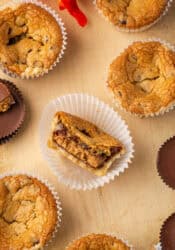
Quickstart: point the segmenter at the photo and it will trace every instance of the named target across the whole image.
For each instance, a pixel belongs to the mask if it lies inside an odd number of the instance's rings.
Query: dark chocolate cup
[[[175,136],[174,136],[170,138],[160,147],[160,148],[158,152],[157,161],[157,170],[159,175],[164,183],[169,187],[174,190],[175,190]]]
[[[26,111],[26,107],[21,93],[16,86],[12,83],[8,81],[0,79],[0,81],[6,85],[9,89],[15,100],[15,104],[12,105],[9,110],[5,112],[0,114],[0,145],[7,142],[8,141],[17,134],[23,123],[25,118]]]
[[[160,242],[162,250],[174,250],[175,248],[175,213],[173,214],[165,220],[165,221],[162,226],[160,234]]]

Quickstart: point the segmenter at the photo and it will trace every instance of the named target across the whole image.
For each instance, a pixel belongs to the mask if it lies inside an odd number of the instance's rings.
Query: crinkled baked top
[[[167,5],[168,1],[169,0],[96,0],[97,6],[108,19],[114,24],[120,27],[133,29],[142,27],[150,24],[160,17],[160,16],[164,11]]]
[[[0,12],[0,63],[10,71],[18,75],[27,76],[36,76],[40,74],[50,68],[55,61],[60,52],[62,45],[62,35],[61,30],[57,22],[52,15],[42,8],[34,4],[29,3],[19,5],[16,9],[7,8],[1,11]]]
[[[159,42],[135,42],[124,51],[120,56],[116,58],[110,66],[108,78],[108,86],[112,91],[116,99],[120,104],[123,108],[130,112],[138,114],[143,116],[149,114],[155,113],[165,109],[171,105],[175,102],[175,52],[171,50],[164,45]]]
[[[86,236],[79,239],[75,241],[66,248],[66,250],[130,250],[130,247],[129,247],[124,243],[120,240],[119,240],[115,237],[110,236],[102,234],[91,234],[93,235]]]
[[[38,180],[34,178],[23,175],[18,175],[16,176],[11,176],[5,177],[0,180],[0,250],[13,250],[11,249],[20,250],[28,249],[32,250],[41,249],[46,243],[50,238],[55,228],[57,221],[57,212],[56,203],[52,194],[50,190],[42,183]]]

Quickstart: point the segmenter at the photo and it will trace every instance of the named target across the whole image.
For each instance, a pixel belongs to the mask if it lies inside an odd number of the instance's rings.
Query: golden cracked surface
[[[121,145],[121,143],[113,137],[103,131],[95,125],[92,123],[77,116],[75,116],[65,112],[57,112],[54,118],[56,123],[55,125],[60,121],[64,124],[65,124],[69,131],[75,134],[76,134],[89,145],[93,146],[94,147],[100,147],[102,148],[112,146],[116,146]]]
[[[86,236],[79,239],[75,241],[66,248],[66,250],[130,250],[130,247],[129,247],[124,243],[120,240],[119,240],[115,237],[110,236],[102,234],[91,234],[93,235]]]
[[[128,28],[133,29],[142,27],[150,24],[160,17],[160,16],[163,12],[168,2],[167,0],[96,0],[97,4],[97,6],[102,12],[113,24],[123,28]]]
[[[36,5],[28,3],[29,4],[23,4],[15,9],[7,8],[0,12],[0,62],[10,71],[18,75],[27,76],[34,76],[46,71],[55,61],[60,52],[62,44],[62,37],[61,30],[55,19],[46,11],[40,7]]]
[[[46,243],[50,238],[55,228],[57,221],[57,212],[56,203],[49,189],[42,183],[38,180],[34,178],[23,175],[19,175],[15,176],[11,176],[5,177],[0,180],[0,250],[19,250],[28,249],[32,250],[41,249]]]
[[[110,66],[108,78],[108,86],[112,91],[116,99],[124,109],[130,112],[135,113],[142,116],[158,112],[164,110],[175,102],[175,52],[170,50],[159,42],[135,42],[118,57],[116,58]]]

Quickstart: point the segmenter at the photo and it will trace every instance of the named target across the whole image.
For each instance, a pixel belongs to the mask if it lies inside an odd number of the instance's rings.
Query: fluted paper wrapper
[[[62,213],[62,209],[60,199],[57,193],[54,188],[48,181],[49,180],[44,179],[40,176],[37,174],[30,173],[25,171],[17,171],[13,170],[2,174],[0,174],[0,179],[1,179],[8,176],[25,175],[29,177],[35,178],[39,180],[41,182],[49,189],[53,196],[56,203],[57,211],[57,223],[50,239],[46,244],[44,247],[44,249],[47,249],[49,244],[52,242],[55,237],[58,230],[61,225]]]
[[[162,250],[162,248],[160,244],[160,243],[155,246],[155,250]]]
[[[107,235],[113,237],[115,237],[119,240],[120,240],[130,248],[130,250],[135,250],[132,245],[130,245],[128,241],[124,239],[123,238],[123,237],[117,235],[117,237],[116,234],[112,233],[109,234],[105,233],[96,233],[98,234],[102,234]],[[88,234],[81,236],[80,236],[76,239],[72,240],[65,249],[66,250],[76,241],[82,238],[93,234],[94,233],[88,233]]]
[[[56,175],[59,181],[63,183],[72,189],[81,190],[90,190],[95,188],[102,187],[106,183],[108,183],[121,173],[124,172],[133,157],[134,152],[134,148],[131,136],[127,126],[118,114],[111,108],[106,104],[96,98],[96,97],[85,94],[70,94],[68,95],[62,96],[50,102],[45,108],[40,122],[39,135],[41,151],[44,157],[47,161],[49,165]],[[106,176],[98,177],[90,173],[86,170],[79,167],[63,156],[54,150],[48,148],[47,143],[51,130],[51,123],[55,113],[59,111],[64,111],[78,116],[95,124],[100,128],[109,134],[120,140],[124,145],[126,149],[126,153],[118,160],[117,160],[109,170]]]
[[[132,33],[142,32],[149,29],[150,28],[159,22],[168,12],[170,7],[172,6],[173,0],[169,0],[166,5],[165,9],[159,17],[151,23],[147,25],[141,26],[143,27],[133,29],[127,28],[123,28],[116,25],[115,24],[116,30],[123,32]],[[93,0],[93,4],[94,4],[98,12],[101,16],[103,16],[104,19],[114,25],[103,13],[103,11],[98,8],[97,5],[96,0]]]
[[[106,87],[107,89],[110,97],[112,96],[113,105],[118,108],[119,108],[123,111],[125,111],[125,112],[140,118],[144,118],[155,117],[163,115],[174,109],[175,105],[175,100],[166,107],[162,107],[158,112],[146,114],[142,115],[131,112],[125,109],[115,97],[114,93],[110,90],[109,89],[107,85]],[[117,57],[118,57],[134,43],[137,42],[159,42],[166,47],[171,50],[175,52],[175,46],[174,46],[166,41],[163,40],[158,38],[148,38],[150,39],[140,40],[135,40],[124,49]]]
[[[59,16],[57,12],[50,7],[43,3],[37,0],[12,0],[5,4],[1,5],[0,6],[0,11],[4,9],[9,7],[13,9],[17,8],[20,5],[24,3],[31,3],[36,5],[39,6],[44,9],[48,12],[54,17],[58,24],[61,30],[62,36],[62,46],[58,56],[57,57],[55,61],[50,67],[51,68],[43,70],[44,71],[40,73],[32,76],[23,74],[19,75],[13,72],[8,70],[4,65],[0,64],[0,67],[3,72],[9,76],[15,78],[28,79],[32,79],[40,77],[52,70],[60,61],[62,58],[65,52],[67,45],[67,34],[66,29],[62,20]]]

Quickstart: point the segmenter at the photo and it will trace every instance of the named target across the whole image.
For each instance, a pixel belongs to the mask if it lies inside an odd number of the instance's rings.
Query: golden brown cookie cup
[[[44,221],[45,225],[45,233],[41,234],[38,234],[39,231],[35,231],[35,227],[31,227],[35,232],[30,239],[30,229],[27,235],[29,242],[31,239],[35,246],[30,249],[39,249],[48,246],[48,244],[52,242],[60,226],[61,222],[62,212],[61,203],[57,194],[57,193],[51,184],[47,180],[43,179],[37,174],[30,174],[23,171],[10,171],[12,172],[5,173],[0,175],[0,180],[4,179],[8,181],[11,177],[15,177],[15,181],[13,182],[11,187],[12,189],[8,186],[12,193],[17,192],[16,201],[20,198],[22,203],[23,196],[23,194],[25,198],[25,192],[28,197],[29,201],[34,202],[34,189],[33,184],[39,190],[39,194],[36,200],[38,209],[43,209],[42,205],[44,205],[47,210],[48,208],[44,200],[46,199],[51,209],[47,211],[52,210],[50,214],[53,214],[53,217],[48,221]],[[26,182],[26,178],[32,179],[28,181],[33,183],[30,190],[27,191],[24,186],[23,193],[21,188],[18,195],[18,184],[21,183],[22,187]],[[28,244],[27,242],[27,238],[25,240],[25,232],[19,230],[19,234],[24,232],[24,238],[21,238],[21,240],[24,239],[24,244]],[[21,247],[21,242],[19,237],[14,241],[18,246],[18,240]],[[1,247],[4,242],[9,248],[9,242],[6,242],[4,238],[1,244]],[[26,216],[30,214],[28,210],[23,210],[26,212]],[[43,197],[43,203],[40,200],[39,196]],[[35,216],[33,219],[32,215],[30,218],[35,222]],[[34,239],[39,236],[39,242]],[[45,218],[44,212],[45,210],[43,210],[43,218]],[[4,190],[2,184],[1,186],[1,190]],[[3,191],[1,194],[1,199],[3,196]],[[22,217],[22,212],[18,215]],[[31,189],[32,194],[30,197],[30,191]],[[7,217],[11,214],[7,213]],[[46,224],[48,224],[48,228],[46,228]],[[21,207],[24,205],[20,203]],[[12,241],[12,237],[10,243],[10,245]],[[25,186],[28,187],[28,184]],[[37,219],[39,215],[36,218]],[[14,209],[15,212],[15,208]]]
[[[166,57],[167,55],[170,59],[170,63],[171,64],[167,65],[172,74],[171,81],[164,81],[163,87],[174,91],[173,71],[175,70],[173,62],[175,58],[175,48],[170,44],[162,40],[153,38],[155,39],[142,40],[134,42],[128,47],[114,60],[110,66],[107,83],[108,91],[112,94],[114,105],[121,108],[123,110],[138,117],[153,117],[165,114],[174,108],[175,104],[175,99],[171,93],[167,91],[167,96],[163,89],[161,84],[160,88],[156,87],[156,80],[160,80],[159,85],[164,78],[160,75],[156,75],[156,78],[153,77],[156,73],[151,65],[154,61],[146,63],[147,67],[145,66],[143,73],[142,71],[143,63],[138,67],[137,63],[143,62],[148,60],[149,55],[149,51],[153,51],[152,47],[155,47],[163,58],[162,50]],[[141,77],[141,81],[139,80],[137,81],[142,85],[138,87],[135,82],[135,80],[130,79],[131,75],[128,75],[128,69],[130,70],[129,72],[133,74],[131,78],[136,79],[133,77]],[[131,60],[136,60],[136,62],[132,62],[132,64],[137,65],[137,70],[129,64],[130,60],[126,58],[135,57],[135,52],[138,57]],[[153,88],[149,90],[149,85],[141,86],[144,84],[150,84],[154,83]],[[143,80],[148,73],[149,77],[147,83],[146,81],[147,79]],[[156,52],[151,52],[155,58]],[[136,74],[140,69],[140,76]],[[163,99],[158,97],[163,94]],[[140,57],[140,53],[145,55]],[[153,83],[149,80],[153,78]],[[145,54],[143,53],[148,53],[146,58]],[[171,88],[167,87],[171,84]],[[148,50],[148,52],[144,51]]]
[[[100,15],[101,15],[108,21],[114,25],[118,31],[131,33],[134,32],[141,32],[146,30],[150,28],[160,21],[168,12],[168,11],[172,4],[173,0],[167,0],[167,2],[160,10],[159,12],[158,9],[155,13],[154,18],[150,19],[149,20],[145,19],[145,22],[143,22],[144,18],[141,18],[141,20],[140,24],[134,25],[134,23],[132,21],[130,27],[123,26],[127,23],[124,22],[119,25],[116,24],[116,20],[115,13],[112,13],[110,9],[106,8],[103,9],[102,7],[100,8],[97,3],[99,1],[97,0],[93,0],[93,2],[96,7],[96,8]],[[123,16],[122,13],[121,16]]]
[[[66,250],[76,250],[80,249],[80,246],[86,248],[91,249],[90,243],[91,244],[93,245],[93,250],[97,250],[101,249],[102,250],[114,247],[114,246],[117,247],[122,250],[133,250],[132,246],[130,246],[128,242],[122,239],[122,240],[117,238],[113,235],[101,234],[89,234],[71,242],[68,245],[65,249]]]
[[[67,44],[67,34],[64,25],[62,21],[56,12],[46,5],[39,1],[35,0],[36,1],[28,0],[19,0],[21,1],[13,0],[15,1],[10,1],[6,4],[5,4],[0,7],[0,11],[4,11],[5,9],[10,8],[15,10],[24,5],[33,5],[37,10],[39,14],[39,10],[47,23],[50,17],[53,25],[57,26],[60,35],[59,42],[57,47],[55,41],[54,43],[50,40],[51,45],[53,43],[57,48],[56,50],[51,47],[52,46],[48,47],[48,43],[43,35],[42,39],[41,44],[43,43],[45,47],[41,46],[42,50],[38,47],[40,43],[40,36],[37,35],[37,30],[32,32],[33,38],[30,40],[30,31],[27,37],[29,36],[28,41],[26,41],[25,37],[20,41],[21,47],[25,47],[25,54],[27,51],[30,60],[29,67],[23,70],[23,66],[24,65],[20,64],[20,71],[15,65],[7,66],[1,62],[0,65],[1,70],[6,74],[11,77],[25,79],[31,79],[36,78],[48,73],[51,70],[59,63],[64,54]],[[47,56],[43,58],[43,49],[48,49],[49,55],[48,60],[46,60]],[[34,56],[35,52],[41,54],[37,56],[40,59],[37,63],[37,58],[36,56],[36,61]],[[26,43],[28,42],[28,46],[32,48],[31,50],[27,50]],[[35,42],[35,48],[33,51],[33,47],[32,42]],[[23,60],[23,55],[20,54],[20,60]],[[54,56],[51,50],[55,53]],[[11,38],[10,41],[14,42]],[[33,29],[31,26],[31,30]],[[28,60],[26,63],[28,64]],[[58,36],[58,30],[57,33]],[[25,12],[25,7],[24,10]],[[34,16],[34,11],[33,14]],[[43,64],[42,62],[43,59]]]

